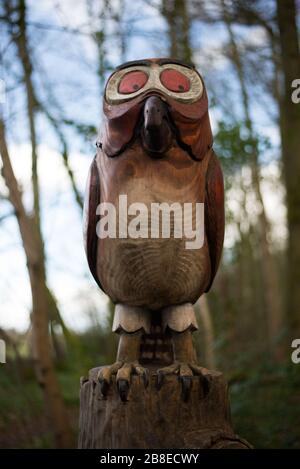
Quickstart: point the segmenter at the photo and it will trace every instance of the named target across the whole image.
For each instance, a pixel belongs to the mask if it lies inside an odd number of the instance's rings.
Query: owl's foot
[[[182,393],[182,397],[183,401],[187,402],[189,398],[191,392],[192,384],[192,376],[199,376],[202,383],[203,391],[204,395],[208,394],[209,387],[209,383],[206,377],[203,373],[202,369],[198,364],[181,362],[176,361],[169,366],[157,370],[157,387],[159,390],[162,386],[164,381],[164,376],[172,374],[176,374],[181,384]]]
[[[111,379],[113,375],[116,375],[116,379],[117,387],[120,397],[123,402],[126,402],[130,386],[131,378],[132,375],[135,374],[142,377],[145,387],[147,387],[149,383],[148,370],[140,365],[137,361],[133,362],[126,362],[118,361],[113,364],[109,366],[102,367],[98,373],[97,378],[100,384],[101,392],[104,398],[107,396],[108,390],[111,383]]]

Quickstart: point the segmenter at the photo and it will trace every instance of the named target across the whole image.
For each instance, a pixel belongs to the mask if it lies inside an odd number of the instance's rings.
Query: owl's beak
[[[169,124],[167,104],[157,96],[151,96],[146,99],[144,106],[144,118],[142,132],[142,141],[145,149],[152,153],[161,154],[166,152],[170,147],[172,139],[172,133]]]

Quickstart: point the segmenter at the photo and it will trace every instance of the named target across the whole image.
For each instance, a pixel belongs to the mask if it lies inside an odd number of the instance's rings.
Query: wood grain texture
[[[222,171],[218,160],[215,154],[213,153],[209,163],[206,178],[205,216],[205,224],[208,241],[209,251],[211,263],[211,276],[209,285],[205,291],[209,290],[217,271],[220,261],[223,247],[225,222],[224,205],[224,187]]]
[[[98,240],[97,275],[105,291],[113,301],[135,306],[143,306],[152,310],[158,310],[171,304],[194,303],[205,290],[210,282],[211,271],[208,244],[206,235],[203,247],[193,250],[185,248],[185,237],[180,239],[172,237],[165,239],[155,239],[107,238]],[[175,143],[162,159],[151,159],[138,143],[125,151],[117,158],[109,158],[100,151],[96,159],[101,183],[101,202],[109,202],[118,208],[119,194],[127,194],[128,205],[137,202],[145,204],[150,215],[151,203],[188,203],[205,202],[206,188],[206,173],[211,154],[210,150],[202,161],[194,161]],[[193,210],[193,226],[195,226],[195,210]],[[171,235],[174,230],[174,223],[171,224]]]
[[[83,223],[84,227],[84,241],[88,264],[91,272],[96,282],[101,289],[103,289],[97,274],[98,239],[96,231],[96,227],[99,217],[96,213],[97,207],[101,200],[100,191],[100,181],[99,174],[95,157],[92,163],[89,174],[87,184],[87,190],[85,195],[84,212],[84,219]]]
[[[95,382],[99,368],[95,368],[90,371],[88,380],[82,380],[80,395],[80,417],[79,448],[141,448],[145,449],[176,448],[195,448],[199,449],[212,448],[237,448],[248,449],[252,447],[249,443],[235,435],[231,425],[230,410],[226,383],[221,373],[202,369],[210,383],[209,393],[206,393],[197,377],[193,377],[193,385],[190,400],[186,403],[182,401],[180,387],[177,379],[174,375],[166,377],[164,385],[159,392],[156,387],[156,378],[153,371],[149,386],[146,390],[142,381],[138,376],[133,376],[128,402],[122,404],[114,382],[105,401],[101,396],[99,383]]]
[[[217,159],[213,151],[209,150],[203,160],[194,162],[174,140],[171,148],[161,160],[149,157],[138,141],[117,158],[109,158],[100,150],[91,166],[86,197],[85,233],[87,255],[90,269],[99,286],[109,295],[113,302],[157,310],[173,304],[194,303],[204,291],[209,289],[217,270],[221,255],[224,235],[224,193],[222,173]],[[149,215],[148,221],[150,230],[150,215],[151,203],[194,203],[201,202],[205,204],[205,238],[203,247],[195,250],[185,249],[186,238],[174,238],[174,221],[171,217],[171,238],[147,239],[115,238],[97,239],[96,226],[99,218],[96,214],[96,207],[101,202],[111,202],[117,209],[117,234],[119,226],[119,195],[127,194],[127,205],[138,202],[146,205]],[[193,210],[192,226],[195,226],[195,210]],[[134,217],[129,215],[127,223]]]

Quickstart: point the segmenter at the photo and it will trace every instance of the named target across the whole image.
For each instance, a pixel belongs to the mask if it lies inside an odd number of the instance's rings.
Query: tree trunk
[[[284,79],[284,88],[280,108],[282,116],[282,130],[281,134],[282,140],[282,150],[286,188],[287,212],[289,236],[288,240],[287,261],[287,313],[292,337],[300,337],[300,242],[300,192],[299,188],[300,172],[300,159],[299,155],[300,149],[300,105],[293,103],[291,98],[292,90],[292,81],[297,78],[300,79],[300,56],[296,18],[296,5],[294,0],[277,0],[277,16],[280,35],[281,57],[282,68]]]
[[[10,160],[5,135],[5,129],[3,121],[0,118],[0,152],[3,164],[2,172],[4,179],[9,191],[9,198],[15,210],[26,257],[32,295],[32,320],[34,343],[34,354],[37,376],[39,383],[44,391],[45,397],[45,402],[49,414],[52,420],[58,448],[69,447],[72,445],[71,433],[68,421],[68,416],[65,408],[56,376],[53,362],[49,340],[49,312],[48,289],[46,283],[43,250],[39,231],[36,223],[25,211],[20,193]]]
[[[252,184],[256,199],[261,209],[258,220],[259,224],[259,228],[258,232],[261,248],[262,270],[265,290],[266,310],[268,329],[268,340],[270,353],[275,353],[277,359],[282,359],[282,349],[277,345],[276,341],[279,337],[282,331],[282,311],[279,280],[275,262],[271,252],[268,240],[270,236],[270,224],[266,212],[262,194],[260,176],[259,157],[257,149],[253,147],[253,152],[251,156],[250,164]],[[221,4],[224,20],[230,40],[231,54],[231,59],[236,71],[240,85],[242,98],[242,102],[245,118],[245,126],[248,131],[249,138],[254,141],[254,136],[253,127],[250,115],[248,95],[245,82],[244,69],[227,9],[225,1],[221,0]]]
[[[204,389],[199,378],[193,377],[193,384],[189,402],[182,402],[180,385],[176,376],[167,376],[161,390],[157,390],[155,373],[152,369],[149,386],[145,389],[143,381],[137,376],[133,377],[127,403],[121,402],[114,379],[106,399],[102,397],[99,384],[96,378],[99,368],[90,369],[89,379],[81,379],[80,402],[80,415],[79,448],[85,449],[90,448],[123,449],[128,448],[152,449],[193,448],[201,449],[238,448],[247,449],[251,448],[250,444],[233,433],[231,422],[227,386],[221,373],[207,370],[203,368],[203,372],[209,381],[209,392]]]
[[[183,400],[182,387],[177,375],[166,375],[162,387],[158,390],[157,370],[174,362],[175,356],[171,336],[164,334],[156,314],[149,334],[144,334],[140,348],[138,362],[149,370],[149,385],[145,388],[145,381],[136,375],[132,376],[129,393],[125,402],[121,402],[114,375],[105,398],[101,393],[98,377],[100,367],[90,370],[88,378],[81,378],[80,401],[79,448],[104,448],[108,449],[135,448],[145,449],[176,448],[250,448],[249,444],[234,434],[231,424],[227,385],[221,373],[203,368],[201,377],[193,375],[191,392],[187,401]]]
[[[18,28],[17,33],[13,33],[13,38],[16,46],[23,70],[23,78],[26,90],[27,106],[27,112],[29,123],[32,158],[32,185],[33,193],[34,215],[38,229],[40,229],[40,196],[39,191],[38,168],[37,141],[35,125],[35,112],[37,108],[37,102],[32,81],[32,66],[29,53],[28,52],[28,44],[26,28],[26,5],[25,0],[18,0],[17,8],[18,14]],[[10,4],[6,2],[7,4],[7,13],[10,14],[12,12]]]
[[[192,61],[192,52],[190,42],[190,22],[188,10],[188,3],[184,0],[162,0],[161,13],[167,22],[169,39],[169,56],[175,59],[181,60],[191,64]]]

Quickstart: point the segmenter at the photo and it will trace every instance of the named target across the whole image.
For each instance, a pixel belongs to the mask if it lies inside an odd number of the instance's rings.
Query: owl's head
[[[148,59],[125,63],[117,68],[108,79],[105,89],[103,106],[105,119],[105,123],[102,135],[102,148],[109,157],[117,156],[137,138],[141,138],[141,145],[153,156],[162,157],[174,143],[184,148],[191,157],[197,160],[202,159],[212,144],[212,137],[208,112],[208,102],[203,80],[194,67],[172,59]]]

